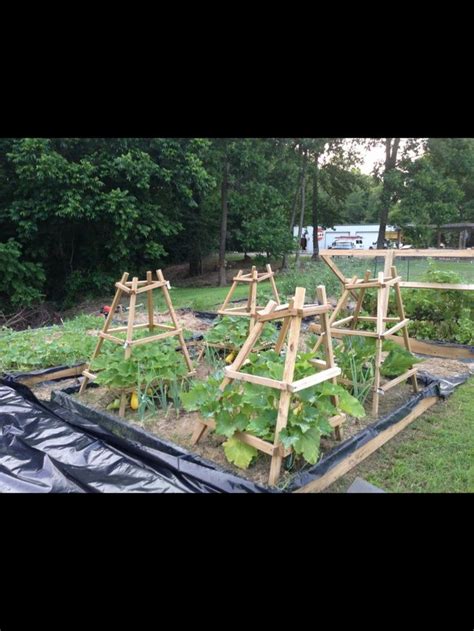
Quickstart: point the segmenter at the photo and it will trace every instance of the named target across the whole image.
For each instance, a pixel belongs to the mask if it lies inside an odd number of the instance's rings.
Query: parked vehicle
[[[339,239],[341,240],[335,240],[332,245],[330,249],[356,249],[356,245],[354,241],[350,240],[345,240]]]

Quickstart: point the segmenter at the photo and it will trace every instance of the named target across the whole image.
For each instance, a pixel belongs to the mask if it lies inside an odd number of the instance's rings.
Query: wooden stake
[[[324,332],[323,338],[325,349],[326,369],[333,368],[336,366],[334,356],[331,332],[328,313],[321,314],[321,327]],[[326,290],[324,285],[317,286],[317,297],[320,304],[327,304]],[[335,434],[336,440],[342,440],[342,427],[339,425],[335,427]],[[339,402],[337,396],[331,396],[332,403],[337,407]],[[331,379],[333,384],[337,386],[337,377]]]
[[[231,298],[234,293],[239,281],[238,280],[242,275],[243,270],[239,270],[237,275],[233,282],[225,299],[220,309],[221,311],[225,309],[230,301]]]
[[[284,318],[277,341],[275,347],[275,352],[279,354],[281,351],[285,341],[291,320],[291,316],[287,316],[289,317]],[[291,300],[290,304],[293,309],[293,300]]]
[[[355,330],[358,320],[359,314],[361,310],[363,299],[366,291],[363,287],[360,291],[358,299],[356,305],[354,313],[354,318],[351,324],[351,328]],[[370,270],[366,270],[364,277],[364,282],[367,282],[370,277]]]
[[[398,313],[401,320],[405,320],[405,313],[403,301],[401,293],[400,285],[398,283],[394,286],[395,292],[395,296],[397,308]],[[406,349],[411,353],[411,345],[407,326],[405,326],[402,331],[404,341]],[[413,389],[415,393],[419,391],[416,374],[414,374],[411,379]],[[395,266],[392,266],[391,270],[392,276],[397,276],[397,270]]]
[[[349,298],[352,292],[346,289],[345,288],[331,316],[328,321],[330,327],[336,319],[340,311],[344,309]],[[312,352],[316,352],[321,344],[323,343],[326,332],[322,331],[322,332],[315,345],[312,350]],[[350,282],[353,283],[357,280],[357,276],[353,276]]]
[[[339,279],[341,283],[344,287],[347,282],[346,278],[342,272],[334,262],[330,255],[326,255],[320,254],[320,257],[324,262],[333,272]],[[358,295],[352,290],[351,293],[356,300]]]
[[[138,286],[138,278],[134,277],[132,281],[131,293],[130,298],[129,315],[128,320],[127,333],[125,347],[125,359],[129,359],[132,351],[131,344],[133,337],[133,327],[135,318],[136,298],[136,293]]]
[[[251,331],[255,324],[256,304],[257,289],[258,277],[258,273],[255,266],[252,266],[252,282],[249,287],[249,291],[248,308],[250,312],[250,316],[249,331]]]
[[[149,327],[149,331],[153,333],[154,327],[154,312],[153,295],[150,289],[147,294],[147,300]],[[152,272],[148,270],[146,274],[147,280],[147,284],[150,285],[152,284]]]
[[[269,277],[275,299],[278,305],[279,303],[280,305],[280,300],[279,296],[278,291],[274,277],[274,272],[273,272],[270,264],[267,264],[266,267],[268,273],[271,274]]]
[[[293,316],[290,324],[285,362],[282,381],[288,383],[293,381],[296,357],[298,350],[298,344],[302,319],[300,316]],[[278,447],[280,444],[279,432],[287,425],[288,414],[291,398],[291,393],[285,390],[280,396],[277,420],[275,430],[274,446]],[[282,459],[280,450],[272,455],[269,480],[269,485],[274,485],[278,479],[280,474]],[[304,308],[305,288],[297,287],[295,292],[294,301],[294,309]]]

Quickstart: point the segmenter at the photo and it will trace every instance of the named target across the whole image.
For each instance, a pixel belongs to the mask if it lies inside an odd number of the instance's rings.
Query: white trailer
[[[319,228],[318,233],[319,249],[327,249],[334,248],[336,237],[353,237],[357,236],[361,238],[363,242],[361,249],[369,249],[375,247],[378,236],[379,228],[379,224],[370,224],[368,225],[337,225],[332,228]],[[312,254],[314,250],[313,227],[311,226],[303,227],[302,235],[306,235],[307,241],[306,253]],[[387,232],[396,232],[396,227],[392,226],[387,226]],[[298,237],[298,228],[294,227],[294,236]]]

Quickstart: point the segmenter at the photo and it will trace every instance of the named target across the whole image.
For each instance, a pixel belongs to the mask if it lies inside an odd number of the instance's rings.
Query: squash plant
[[[156,382],[168,382],[184,380],[188,371],[182,354],[175,350],[176,344],[171,341],[164,340],[156,343],[140,345],[135,347],[129,359],[125,359],[123,347],[119,346],[108,346],[91,364],[91,369],[97,373],[96,383],[112,388],[127,388],[136,386],[144,383],[148,385]]]
[[[204,340],[208,342],[236,348],[240,348],[248,337],[249,331],[249,318],[228,316],[224,316],[217,319],[211,328],[204,334]],[[278,331],[274,324],[269,322],[264,327],[260,340],[261,344],[276,342]]]
[[[272,389],[241,381],[232,381],[223,392],[218,389],[224,375],[218,371],[205,382],[195,382],[188,392],[182,394],[182,406],[189,411],[198,411],[206,418],[213,418],[216,424],[215,433],[227,437],[224,448],[227,459],[238,467],[247,468],[258,454],[256,449],[237,440],[233,435],[238,431],[246,431],[265,440],[273,442],[279,403],[279,393]],[[292,394],[287,427],[280,432],[280,439],[285,447],[290,447],[308,463],[313,464],[318,461],[321,436],[330,434],[333,430],[327,419],[342,411],[359,418],[365,415],[362,405],[341,386],[326,382]],[[284,358],[271,349],[260,353],[252,353],[242,371],[281,380],[283,375]],[[314,373],[314,367],[309,361],[315,357],[315,353],[298,353],[296,361],[294,379],[301,379]],[[339,397],[338,408],[333,404],[331,398],[334,394]]]
[[[21,331],[15,331],[8,329],[0,329],[0,373],[6,371],[20,371],[38,368],[45,368],[62,365],[71,365],[88,359],[92,353],[97,343],[97,337],[89,333],[102,327],[104,321],[102,317],[82,315],[73,319],[65,321],[63,325],[58,325]]]

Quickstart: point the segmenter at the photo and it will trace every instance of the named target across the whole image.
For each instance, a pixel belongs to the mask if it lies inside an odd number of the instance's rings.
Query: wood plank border
[[[428,397],[417,404],[413,410],[401,420],[380,433],[375,437],[356,450],[341,462],[337,464],[321,477],[294,491],[294,493],[302,493],[319,492],[325,489],[342,476],[357,465],[383,445],[431,407],[438,401],[438,397]]]
[[[81,376],[83,372],[87,367],[86,363],[80,365],[75,367],[71,367],[63,369],[47,374],[33,376],[22,379],[18,379],[17,381],[22,384],[29,386],[34,385],[38,383],[44,382],[56,379],[72,377]]]
[[[468,348],[460,348],[434,344],[410,338],[411,351],[418,354],[449,359],[474,359],[474,353]],[[403,337],[395,335],[389,335],[385,337],[404,347],[405,345]],[[310,332],[320,333],[321,329],[319,324],[314,323],[309,326]],[[342,338],[344,334],[340,334],[340,330],[332,329],[331,333],[334,338]],[[357,331],[357,333],[363,335],[367,331]]]

